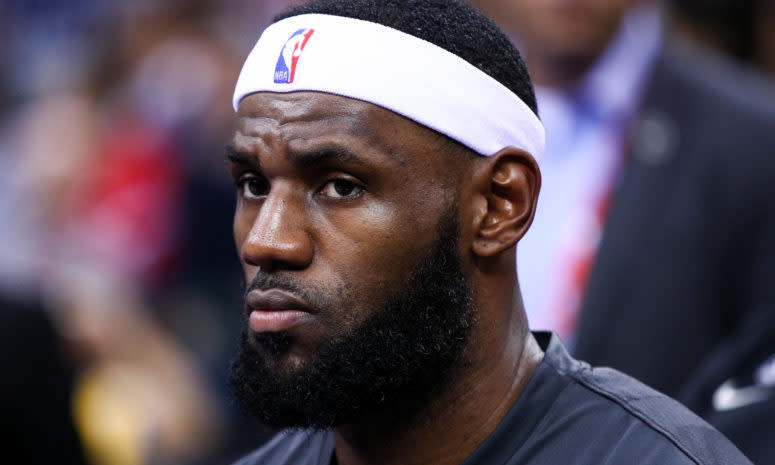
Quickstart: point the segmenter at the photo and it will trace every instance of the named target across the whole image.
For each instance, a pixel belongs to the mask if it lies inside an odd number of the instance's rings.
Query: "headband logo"
[[[309,39],[314,32],[314,29],[300,29],[291,36],[284,45],[281,51],[274,74],[274,82],[279,84],[282,83],[293,83],[294,81],[297,64],[302,53]]]

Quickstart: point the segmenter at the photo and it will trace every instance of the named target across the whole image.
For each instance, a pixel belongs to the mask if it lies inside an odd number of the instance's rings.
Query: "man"
[[[547,151],[541,167],[544,189],[536,219],[520,248],[521,283],[533,328],[553,328],[574,339],[574,355],[593,364],[616,367],[682,402],[730,437],[756,463],[775,463],[771,447],[775,440],[775,377],[770,374],[775,348],[775,287],[771,279],[775,264],[775,156],[775,97],[756,78],[725,61],[663,35],[659,7],[654,1],[610,0],[551,2],[540,0],[515,0],[494,5],[505,9],[493,10],[521,45],[535,80],[537,96],[547,131]]]
[[[569,357],[556,336],[529,333],[517,283],[515,264],[516,245],[531,223],[540,186],[539,158],[544,145],[530,80],[518,53],[492,22],[464,4],[448,0],[322,0],[285,12],[263,35],[245,63],[235,90],[236,128],[227,158],[239,195],[233,230],[246,277],[246,328],[231,373],[232,388],[243,409],[272,427],[289,428],[239,464],[442,464],[637,463],[644,464],[749,463],[727,440],[678,404],[616,371],[594,369]]]

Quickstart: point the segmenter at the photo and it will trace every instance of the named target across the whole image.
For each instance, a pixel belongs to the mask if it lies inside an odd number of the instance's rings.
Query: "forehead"
[[[427,150],[438,146],[440,137],[437,133],[397,114],[373,104],[346,97],[318,92],[271,93],[263,92],[249,95],[239,103],[234,139],[235,146],[246,151],[258,151],[262,148],[275,150],[295,145],[300,145],[317,140],[344,143],[352,143],[375,148],[388,153],[404,164],[414,152],[431,153],[439,150]]]

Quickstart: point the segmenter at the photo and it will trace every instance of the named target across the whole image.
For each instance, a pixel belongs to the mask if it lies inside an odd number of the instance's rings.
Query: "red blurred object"
[[[134,117],[123,118],[119,124],[109,129],[98,160],[99,164],[94,168],[74,225],[77,236],[74,240],[80,250],[89,258],[147,284],[159,283],[169,271],[176,249],[177,206],[184,176],[178,162],[177,151],[169,137]]]

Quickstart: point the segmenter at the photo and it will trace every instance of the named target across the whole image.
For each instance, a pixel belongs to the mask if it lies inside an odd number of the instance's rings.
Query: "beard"
[[[475,314],[472,293],[463,272],[457,249],[458,223],[455,209],[451,209],[438,223],[439,237],[403,284],[390,294],[381,306],[372,309],[358,326],[322,343],[308,361],[289,374],[279,369],[274,359],[285,353],[294,341],[287,332],[254,334],[254,342],[263,349],[260,353],[250,342],[247,328],[243,329],[238,350],[230,368],[229,385],[241,409],[266,425],[275,428],[307,428],[324,429],[378,419],[382,422],[398,426],[407,424],[450,384],[455,373],[466,365],[463,354],[473,325]],[[298,292],[301,287],[285,279],[275,280],[260,272],[250,287],[255,288],[258,282]]]

